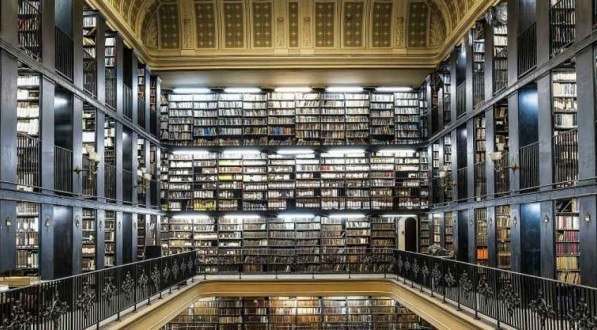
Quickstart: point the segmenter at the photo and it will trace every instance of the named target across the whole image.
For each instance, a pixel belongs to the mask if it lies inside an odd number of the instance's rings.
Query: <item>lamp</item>
[[[516,225],[517,225],[518,221],[517,217],[515,215],[513,218],[513,224]]]
[[[544,222],[547,223],[548,223],[550,219],[548,215],[546,214],[544,217]]]
[[[80,218],[78,215],[75,221],[75,225],[78,229],[80,225]]]
[[[7,227],[11,227],[12,226],[12,222],[10,217],[8,215],[5,220],[5,224]]]
[[[589,223],[591,220],[591,216],[589,212],[587,212],[584,217],[585,222]]]
[[[49,218],[47,217],[46,217],[44,225],[46,226],[44,227],[48,227],[47,228],[51,226],[51,223]]]

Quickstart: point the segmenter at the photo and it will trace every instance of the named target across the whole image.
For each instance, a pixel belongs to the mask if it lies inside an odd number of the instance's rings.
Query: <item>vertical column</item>
[[[97,17],[96,49],[97,71],[97,99],[100,104],[105,104],[106,96],[105,98],[106,93],[105,82],[105,42],[106,24],[105,20],[102,16],[98,14]]]
[[[116,244],[115,251],[115,255],[114,266],[122,265],[123,261],[123,212],[116,212],[115,240]]]
[[[17,174],[17,150],[16,146],[17,130],[17,79],[18,75],[17,66],[17,60],[9,54],[3,50],[0,50],[0,80],[1,84],[0,107],[0,175],[1,187],[7,189],[12,190],[16,190]]]
[[[137,261],[137,254],[138,242],[137,237],[138,231],[137,233],[138,225],[138,215],[134,213],[131,216],[131,223],[130,225],[132,229],[131,232],[131,261],[133,262]]]
[[[452,168],[451,172],[452,176],[452,200],[454,201],[458,200],[458,183],[457,185],[458,174],[457,170],[458,168],[458,157],[457,138],[458,136],[457,129],[453,129],[449,134],[451,134],[452,150]]]
[[[73,241],[72,248],[72,274],[80,274],[82,270],[82,208],[78,207],[73,207],[73,226],[72,230],[73,234],[72,243]]]
[[[145,84],[144,86],[145,90],[145,94],[144,92],[145,98],[144,103],[145,105],[144,109],[145,113],[145,121],[143,126],[145,131],[149,133],[150,127],[150,99],[151,87],[150,89],[151,83],[151,76],[149,68],[147,65],[144,65],[145,69],[144,71],[145,75]]]
[[[42,54],[42,61],[45,67],[51,71],[54,71],[55,65],[55,0],[43,0],[41,2],[42,10],[41,8],[42,22],[41,32]],[[83,30],[77,30],[78,33]]]
[[[133,52],[131,62],[131,73],[132,77],[131,78],[132,104],[132,116],[131,120],[134,125],[138,125],[138,105],[139,101],[138,96],[138,82],[137,75],[138,61],[136,53]]]
[[[0,248],[2,249],[2,253],[0,253],[0,271],[3,272],[14,270],[16,267],[16,202],[4,200],[0,200]]]
[[[474,59],[473,50],[473,37],[472,32],[473,31],[469,30],[467,36],[467,41],[465,46],[466,50],[466,113],[472,112],[474,107],[473,92],[474,88],[473,87],[474,80],[473,77],[473,57]]]
[[[145,154],[143,155],[145,162],[146,166],[145,166],[147,171],[149,172],[150,164],[150,146],[151,146],[150,142],[146,139],[145,138],[144,146]],[[146,193],[151,191],[149,186],[149,189],[146,189],[145,197],[145,201],[143,201],[146,206],[149,206],[151,201],[150,197],[150,193]],[[159,178],[159,174],[158,172],[158,176]]]
[[[596,104],[594,95],[596,86],[595,79],[595,59],[594,55],[595,51],[594,47],[589,47],[577,54],[576,61],[577,74],[578,110],[577,116],[578,130],[578,145],[579,185],[591,185],[595,183],[593,179],[596,175],[596,151],[594,143],[582,143],[583,141],[594,142],[596,135],[595,120],[596,122],[595,110]]]
[[[444,155],[445,150],[443,142],[444,138],[445,137],[443,137],[439,139],[440,144],[439,153],[439,167],[440,171],[443,171],[443,168],[445,164],[445,153]],[[437,190],[438,196],[440,198],[436,199],[440,202],[445,202],[446,200],[445,193],[445,189],[440,186],[439,186]],[[430,145],[429,148],[431,156],[431,161],[428,163],[432,164],[433,160],[433,145]],[[439,184],[439,181],[435,183]]]
[[[18,0],[2,0],[2,9],[0,12],[0,31],[4,40],[10,44],[14,45],[18,45],[18,34],[17,30],[18,26]]]
[[[156,105],[156,112],[155,125],[156,129],[155,136],[160,139],[160,115],[161,91],[161,78],[157,76],[155,77],[156,83],[156,101],[155,99]],[[159,158],[155,159],[159,161]]]
[[[83,105],[83,100],[75,95],[73,99],[73,140],[72,144],[73,150],[73,169],[83,169],[82,158],[82,127]],[[73,191],[76,195],[82,193],[82,183],[84,179],[85,172],[78,173],[73,172]]]
[[[575,5],[576,25],[576,39],[581,40],[591,34],[593,30],[593,7],[592,1],[576,1]]]
[[[475,152],[474,139],[475,135],[474,128],[474,118],[466,122],[467,136],[467,183],[467,198],[469,199],[475,196]]]
[[[540,190],[550,190],[553,179],[553,158],[552,141],[553,139],[551,97],[551,75],[545,75],[537,80],[538,102],[538,130],[539,152],[539,180]]]
[[[72,29],[73,39],[72,37],[74,47],[73,52],[73,84],[79,88],[83,89],[83,43],[80,41],[81,39],[83,28],[83,11],[84,1],[72,1]]]
[[[488,222],[487,231],[487,240],[489,259],[489,266],[493,267],[497,267],[497,253],[496,230],[496,226],[495,207],[491,206],[492,207],[487,207],[487,216]]]
[[[508,20],[508,33],[507,37],[508,47],[507,54],[508,52],[508,85],[514,84],[518,79],[518,38],[517,38],[519,31],[519,20],[518,22],[519,15],[518,0],[511,0],[507,2]]]
[[[116,90],[117,100],[116,107],[117,107],[116,111],[121,117],[123,114],[123,109],[124,101],[123,103],[124,69],[124,44],[120,36],[115,34],[115,38],[116,70]]]
[[[508,125],[509,145],[510,149],[509,154],[509,164],[520,164],[519,159],[520,146],[519,141],[519,123],[518,110],[519,106],[518,101],[518,93],[514,93],[508,97]],[[510,170],[510,194],[518,193],[520,185],[520,171],[514,171]]]
[[[597,240],[597,198],[594,196],[579,197],[580,225],[580,235],[579,239],[580,243],[580,262],[581,278],[582,284],[589,286],[597,286],[597,263],[597,246],[595,243]]]
[[[517,272],[521,272],[521,231],[520,204],[512,204],[510,207],[510,215],[512,220],[511,235],[512,249],[511,258],[512,271]]]
[[[118,203],[122,203],[123,199],[123,141],[122,137],[123,133],[123,123],[116,121],[115,138],[115,145],[116,171],[115,175],[116,179],[116,199]],[[121,84],[118,85],[122,88]]]
[[[494,68],[493,64],[494,58],[494,32],[493,27],[489,24],[485,23],[485,51],[484,74],[485,100],[488,100],[492,98],[494,89],[493,72]]]
[[[451,116],[451,123],[455,122],[457,118],[457,107],[456,96],[457,80],[456,67],[457,61],[456,57],[457,51],[453,50],[450,56],[450,61],[451,65],[450,67],[451,83],[449,91],[451,99],[451,110],[450,108]]]
[[[49,194],[53,194],[55,184],[54,183],[54,158],[55,151],[54,147],[55,143],[55,136],[54,125],[55,121],[54,116],[54,107],[55,85],[43,75],[41,78],[40,110],[41,122],[40,120],[41,130],[40,134],[41,138],[41,160],[52,160],[50,161],[41,161],[41,180],[42,192]],[[1,121],[5,121],[3,117]]]
[[[39,259],[40,275],[42,280],[48,280],[54,278],[54,226],[52,225],[53,213],[53,205],[43,204],[41,206],[41,212],[39,220],[40,221],[39,226],[40,239],[39,243],[40,247],[40,261]],[[49,227],[45,225],[49,223]]]
[[[495,169],[494,164],[491,158],[491,155],[495,149],[495,130],[494,111],[493,107],[486,111],[485,112],[485,117],[486,129],[485,127],[486,135],[486,150],[485,155],[486,163],[485,161],[486,192],[489,199],[493,199],[495,192]]]
[[[138,190],[140,189],[139,184],[143,182],[139,182],[138,174],[137,171],[139,167],[138,164],[138,134],[131,130],[132,134],[131,138],[132,148],[132,152],[133,154],[131,158],[132,163],[131,167],[132,173],[132,177],[131,181],[132,185],[131,190],[132,188],[132,198],[131,200],[133,205],[137,205],[139,201],[138,200]],[[136,93],[134,93],[134,97],[136,100]],[[133,111],[134,115],[137,111]],[[136,223],[136,219],[132,222]],[[136,119],[134,122],[136,123]],[[133,108],[136,109],[136,107]]]
[[[554,201],[546,201],[540,203],[541,214],[540,237],[541,242],[540,246],[541,250],[541,276],[548,278],[555,278],[555,247],[554,243],[555,239],[554,234]]]
[[[537,65],[540,66],[545,63],[549,61],[550,57],[551,48],[550,35],[550,13],[551,1],[545,1],[537,0],[535,6],[536,4],[537,34]],[[581,0],[576,2],[582,2]]]
[[[105,211],[101,209],[98,209],[96,215],[96,223],[97,221],[96,230],[97,230],[96,235],[96,269],[104,269],[105,260],[104,255],[105,257]]]
[[[468,222],[467,232],[468,240],[468,262],[473,263],[477,263],[476,253],[476,249],[477,245],[476,240],[476,221],[474,211],[474,209],[470,209],[466,211],[468,216],[467,218]]]
[[[96,181],[97,187],[97,192],[98,200],[105,202],[105,159],[105,133],[104,129],[105,121],[105,114],[100,111],[96,111],[96,152],[101,155],[99,163],[97,165]]]

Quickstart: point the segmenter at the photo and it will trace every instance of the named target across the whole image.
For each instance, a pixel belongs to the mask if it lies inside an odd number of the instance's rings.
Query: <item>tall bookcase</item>
[[[116,265],[116,244],[118,244],[116,237],[116,213],[113,211],[105,211],[104,230],[105,247],[104,254],[104,267],[108,268],[112,267]]]
[[[554,182],[559,186],[567,186],[574,185],[578,178],[578,134],[576,130],[578,126],[577,119],[578,106],[577,93],[577,89],[575,65],[571,63],[563,67],[557,69],[552,72],[553,124],[553,142]]]
[[[476,263],[480,265],[487,266],[489,261],[488,242],[488,223],[487,210],[484,208],[474,209],[475,231],[476,255]]]
[[[506,24],[493,25],[493,87],[494,93],[498,93],[508,86],[508,55],[507,51],[508,45],[508,29]]]
[[[81,255],[82,259],[82,272],[92,271],[97,269],[96,262],[96,257],[97,253],[96,249],[97,241],[97,237],[96,233],[97,227],[96,210],[92,209],[82,209],[82,220],[81,224],[82,232],[81,234],[82,238],[82,251]]]
[[[268,102],[267,104],[268,95],[264,93],[252,93],[250,94],[243,94],[243,141],[244,145],[252,146],[255,145],[268,145],[268,137],[271,132],[268,127]],[[280,116],[280,123],[284,123],[285,126],[288,122],[287,118]],[[284,133],[281,135],[277,135],[277,137],[283,136],[287,136],[287,131],[283,129],[278,133]],[[288,114],[284,111],[290,109],[278,109],[281,110],[280,114]],[[293,129],[294,121],[294,117],[291,118],[292,124],[290,125]]]
[[[428,214],[421,214],[419,217],[419,231],[419,253],[424,253],[422,254],[428,253],[431,239],[430,234],[430,223]]]
[[[393,144],[395,139],[395,119],[394,100],[395,98],[393,93],[372,93],[370,99],[370,132],[371,144],[380,145]]]
[[[473,54],[473,103],[474,107],[485,100],[485,34],[485,24],[482,22],[477,22],[473,30],[473,38],[472,42]]]
[[[19,185],[16,189],[28,191],[32,191],[38,188],[41,184],[41,179],[39,171],[41,165],[40,120],[40,76],[34,72],[23,66],[18,69],[17,84],[17,124],[18,144],[17,149],[19,161],[17,165],[17,174]]]
[[[512,240],[511,231],[512,223],[510,215],[510,205],[504,205],[502,206],[496,206],[495,211],[496,224],[497,264],[497,268],[509,270],[511,269],[512,250]]]
[[[447,171],[446,176],[452,176],[451,172],[452,166],[452,159],[453,149],[452,139],[450,134],[446,134],[443,138],[443,169],[441,170]],[[452,201],[453,197],[453,184],[455,178],[452,178],[452,182],[448,181],[444,188],[444,202],[448,202]]]
[[[421,129],[418,116],[419,114],[419,105],[418,94],[415,92],[402,92],[398,93],[395,93],[395,130],[396,140],[395,144],[405,144],[407,145],[420,143],[420,131]]]
[[[575,199],[566,199],[556,200],[555,205],[555,236],[556,240],[555,244],[556,260],[556,278],[560,281],[577,284],[581,283],[580,282],[580,229],[579,200]]]
[[[322,119],[320,105],[320,93],[310,92],[308,93],[299,93],[295,94],[295,115],[296,113],[295,124],[296,144],[301,145],[319,145],[321,140],[321,131]]]
[[[454,251],[454,216],[454,212],[445,212],[444,215],[444,242],[445,240],[444,248],[449,251]]]
[[[433,236],[433,245],[438,245],[436,246],[444,247],[444,245],[442,241],[442,215],[438,213],[434,213],[432,214]]]
[[[297,107],[295,99],[296,95],[293,93],[271,93],[267,109],[264,110],[266,116],[263,120],[265,124],[257,124],[255,129],[260,129],[260,127],[267,127],[267,133],[270,145],[279,145],[292,144],[296,134],[296,107]],[[267,137],[265,142],[260,144],[268,144]]]
[[[40,209],[39,204],[27,202],[17,202],[16,232],[16,268],[24,274],[29,275],[38,275],[40,252],[40,224],[39,220],[40,214]]]

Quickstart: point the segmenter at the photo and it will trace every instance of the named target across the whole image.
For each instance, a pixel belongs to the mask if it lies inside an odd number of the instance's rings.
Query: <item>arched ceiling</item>
[[[268,67],[432,67],[442,60],[448,50],[458,42],[477,17],[497,1],[491,0],[87,0],[90,4],[104,13],[110,23],[122,33],[126,41],[138,50],[143,60],[156,69],[190,69]]]

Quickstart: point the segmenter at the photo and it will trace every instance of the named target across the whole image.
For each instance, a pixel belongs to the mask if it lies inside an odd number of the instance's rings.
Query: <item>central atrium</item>
[[[0,330],[45,329],[344,329],[597,329],[597,0],[0,0]]]

